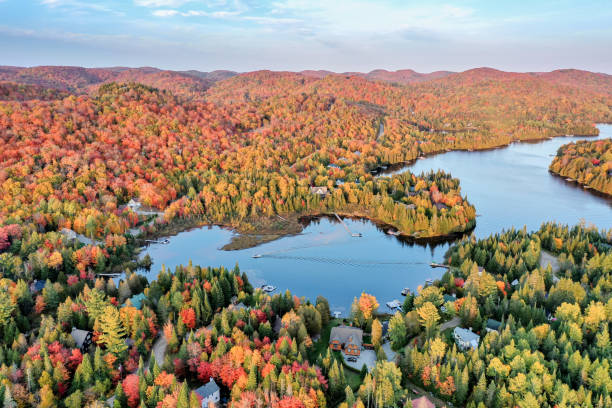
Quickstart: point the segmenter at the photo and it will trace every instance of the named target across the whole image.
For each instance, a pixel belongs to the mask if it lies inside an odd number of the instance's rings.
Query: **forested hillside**
[[[476,209],[462,193],[459,180],[444,172],[384,176],[387,167],[445,150],[494,148],[518,140],[540,139],[567,134],[596,134],[595,122],[612,122],[612,96],[594,85],[610,78],[581,73],[546,75],[518,74],[482,69],[427,78],[405,71],[403,82],[386,73],[317,75],[263,71],[244,74],[161,71],[153,68],[0,67],[0,122],[0,311],[0,406],[94,407],[113,396],[112,407],[200,407],[193,390],[214,378],[231,407],[318,408],[384,408],[410,403],[408,389],[418,385],[457,405],[501,407],[610,406],[610,237],[607,231],[546,225],[538,232],[510,231],[483,241],[464,240],[447,254],[451,268],[441,281],[406,299],[403,312],[391,319],[388,330],[401,367],[387,360],[382,345],[377,301],[365,293],[354,305],[349,322],[364,329],[378,355],[371,372],[347,370],[339,353],[328,351],[329,330],[341,320],[331,319],[326,299],[314,302],[289,294],[270,296],[253,288],[240,270],[187,265],[161,274],[153,283],[132,271],[152,266],[150,259],[135,257],[144,240],[203,224],[222,224],[245,234],[277,236],[300,231],[300,217],[334,213],[370,219],[413,239],[444,237],[470,231],[476,223]],[[457,353],[449,334],[436,331],[439,318],[459,316],[464,326],[476,328],[482,340],[477,351]],[[561,148],[558,159],[592,153],[589,181],[599,181],[609,143],[600,145]],[[561,268],[555,275],[537,263],[542,247],[559,257]],[[481,330],[486,316],[503,321],[499,335]],[[443,293],[454,294],[457,300],[441,309]]]

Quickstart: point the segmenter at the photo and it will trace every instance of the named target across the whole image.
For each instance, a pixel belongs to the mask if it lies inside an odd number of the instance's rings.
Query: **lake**
[[[407,286],[414,291],[428,279],[437,279],[445,270],[429,268],[429,262],[441,261],[450,244],[424,245],[411,244],[385,233],[369,221],[345,220],[351,231],[362,233],[362,238],[351,237],[337,219],[321,218],[309,223],[301,234],[284,238],[252,248],[238,251],[224,251],[218,250],[231,239],[233,232],[219,227],[206,227],[183,232],[171,238],[169,244],[152,244],[142,254],[149,254],[153,261],[153,267],[147,277],[154,280],[163,263],[168,269],[189,261],[204,266],[224,266],[231,268],[237,263],[248,275],[252,285],[270,284],[278,287],[277,292],[289,289],[294,294],[315,300],[317,294],[328,298],[332,310],[348,315],[353,298],[365,291],[376,296],[381,306],[378,310],[387,311],[385,303],[394,299],[402,301],[401,290]],[[442,169],[460,179],[462,192],[476,208],[478,214],[477,225],[473,233],[479,238],[513,227],[535,230],[545,221],[555,221],[572,225],[584,221],[603,229],[612,229],[612,200],[601,197],[549,173],[548,167],[559,146],[585,137],[561,137],[534,143],[514,143],[510,146],[494,150],[470,152],[449,152],[419,160],[406,168],[416,173]],[[600,136],[588,140],[612,137],[612,125],[599,125]],[[251,258],[256,254],[261,254],[262,258]]]

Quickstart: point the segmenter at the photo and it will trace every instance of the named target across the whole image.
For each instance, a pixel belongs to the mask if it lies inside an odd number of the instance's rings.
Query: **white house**
[[[218,386],[212,377],[211,377],[209,382],[195,390],[199,400],[202,408],[208,408],[210,403],[217,404],[220,400],[220,390]]]
[[[460,349],[465,350],[470,348],[477,349],[480,341],[480,336],[470,330],[461,328],[460,327],[456,327],[453,332],[456,343]]]

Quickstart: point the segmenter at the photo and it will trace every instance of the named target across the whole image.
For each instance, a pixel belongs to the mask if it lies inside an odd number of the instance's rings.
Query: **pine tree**
[[[102,334],[101,332],[99,343],[106,345],[107,350],[119,357],[123,355],[127,349],[124,339],[125,335],[125,330],[119,316],[119,313],[115,307],[111,306],[107,306],[104,310],[104,314],[99,317],[99,323]]]
[[[189,399],[188,388],[186,382],[183,382],[182,384],[178,395],[176,408],[189,408]]]

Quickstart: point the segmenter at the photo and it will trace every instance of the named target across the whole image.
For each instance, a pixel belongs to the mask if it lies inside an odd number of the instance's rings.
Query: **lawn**
[[[308,359],[311,363],[315,363],[318,356],[324,354],[329,346],[330,333],[332,328],[337,326],[342,323],[342,319],[331,319],[329,323],[322,329],[319,340],[313,344],[312,348],[308,351]]]
[[[332,319],[322,330],[319,340],[313,344],[312,348],[308,351],[308,359],[311,363],[315,363],[319,355],[324,355],[328,349],[331,329],[343,323],[343,319]],[[345,377],[348,384],[353,390],[357,390],[362,381],[359,372],[344,364],[344,360],[341,352],[334,350],[333,355],[344,367]]]

